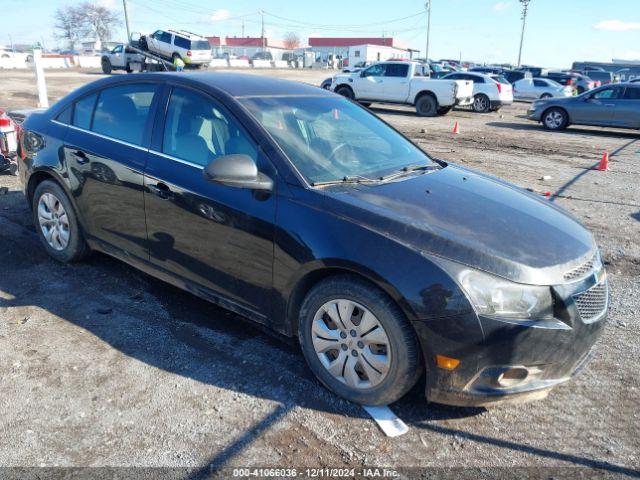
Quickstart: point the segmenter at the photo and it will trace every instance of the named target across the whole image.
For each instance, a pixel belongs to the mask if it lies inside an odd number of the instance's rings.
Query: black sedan
[[[603,86],[574,97],[557,97],[537,100],[533,102],[527,113],[527,118],[540,122],[549,130],[562,130],[573,124],[634,129],[640,129],[640,83],[623,83]]]
[[[342,97],[311,86],[250,75],[157,73],[113,77],[94,82],[68,95],[44,113],[35,113],[26,120],[21,141],[19,170],[44,250],[61,262],[78,261],[93,250],[104,252],[155,276],[289,336],[297,336],[309,367],[328,388],[350,401],[371,405],[392,403],[409,390],[426,370],[426,395],[429,400],[460,405],[482,405],[503,400],[540,398],[582,366],[602,329],[608,306],[607,280],[593,236],[573,218],[540,197],[491,177],[433,158],[367,110]]]

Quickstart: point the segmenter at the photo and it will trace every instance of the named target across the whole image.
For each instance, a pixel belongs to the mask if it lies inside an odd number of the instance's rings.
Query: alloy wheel
[[[66,212],[60,200],[53,194],[46,192],[40,197],[37,208],[38,222],[44,237],[49,246],[55,250],[60,251],[65,249],[69,245],[70,235],[69,220]]]
[[[474,100],[473,109],[478,112],[483,112],[489,109],[488,100],[484,95],[479,95],[474,98]]]
[[[562,124],[564,120],[564,116],[559,112],[554,110],[548,113],[545,117],[545,124],[548,128],[553,129],[559,129]]]
[[[375,315],[364,306],[347,299],[335,299],[326,303],[316,312],[312,325],[312,340],[315,351],[322,364],[331,375],[348,386],[357,389],[371,388],[381,383],[387,376],[391,363],[390,341],[382,325]]]

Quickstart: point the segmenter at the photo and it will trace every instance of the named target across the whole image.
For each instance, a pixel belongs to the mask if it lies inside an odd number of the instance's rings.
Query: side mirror
[[[205,179],[211,182],[237,188],[272,191],[273,187],[273,182],[271,178],[258,171],[257,166],[252,158],[243,154],[231,154],[219,157],[209,163],[206,167],[203,172]]]

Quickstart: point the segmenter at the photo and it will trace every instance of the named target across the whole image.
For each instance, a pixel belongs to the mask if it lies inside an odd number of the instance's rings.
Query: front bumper
[[[438,319],[422,322],[417,327],[428,367],[426,396],[429,401],[460,406],[485,406],[500,403],[514,403],[544,398],[554,386],[565,382],[578,373],[589,361],[594,346],[604,327],[608,306],[608,287],[606,276],[603,272],[599,281],[596,275],[573,284],[553,287],[556,304],[556,311],[554,320],[524,322],[476,315],[470,312],[466,318],[448,319]],[[454,334],[445,339],[440,335],[444,331],[451,331],[452,324],[460,325],[457,336],[464,338],[462,325],[472,325],[473,317],[479,324],[481,335],[473,342],[469,336],[462,342],[457,342]],[[433,360],[435,353],[460,360],[460,364],[453,370],[440,369]],[[598,291],[603,303],[594,314],[591,301],[591,293]],[[440,322],[446,322],[448,328],[443,328]]]
[[[533,108],[529,108],[526,113],[526,115],[527,119],[535,121],[541,121],[542,110],[541,109]]]
[[[513,101],[509,100],[491,100],[490,103],[490,108],[493,109],[502,108],[500,107],[512,105]]]

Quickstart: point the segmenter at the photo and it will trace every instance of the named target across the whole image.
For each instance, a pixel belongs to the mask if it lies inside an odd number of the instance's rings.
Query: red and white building
[[[308,40],[309,47],[305,50],[314,52],[317,62],[327,62],[331,63],[331,59],[340,59],[345,66],[350,63],[362,61],[381,61],[391,59],[411,59],[419,51],[408,48],[397,40],[391,37],[310,37]]]

